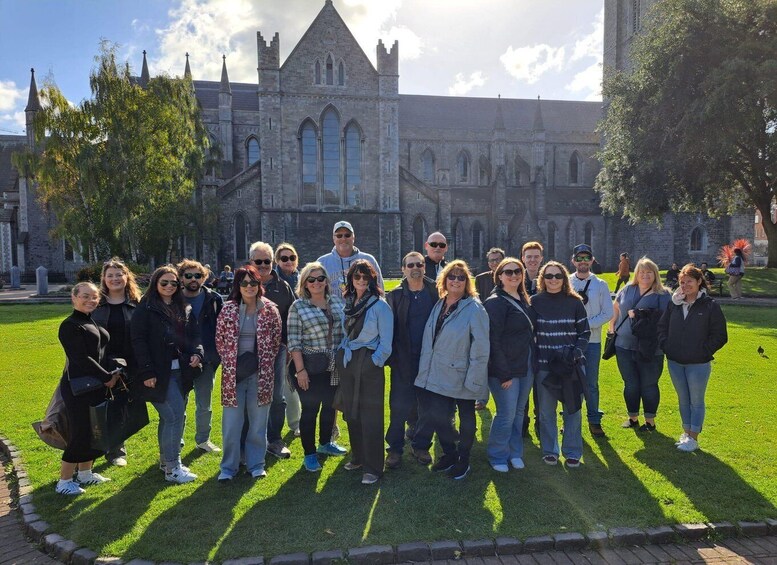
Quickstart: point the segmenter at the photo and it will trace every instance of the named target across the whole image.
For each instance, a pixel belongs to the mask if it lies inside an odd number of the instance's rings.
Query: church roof
[[[495,100],[490,98],[413,95],[399,95],[399,123],[400,131],[421,130],[426,128],[477,131],[491,131],[494,124]],[[542,114],[545,131],[572,132],[593,132],[602,116],[602,102],[548,100],[542,99]],[[501,98],[501,107],[504,125],[507,130],[532,130],[538,101],[530,99],[513,99]]]
[[[13,153],[24,150],[26,143],[26,137],[22,136],[0,136],[0,200],[3,192],[13,192],[17,190],[16,186],[16,182],[18,178],[18,170],[12,165],[11,158]]]
[[[231,89],[232,97],[232,109],[239,111],[258,111],[257,84],[238,83],[232,82],[229,85]],[[217,109],[219,106],[219,94],[221,87],[221,82],[209,81],[195,80],[193,81],[196,96],[204,109]]]

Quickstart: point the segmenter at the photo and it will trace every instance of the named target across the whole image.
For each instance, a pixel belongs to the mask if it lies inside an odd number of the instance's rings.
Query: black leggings
[[[334,396],[337,387],[330,384],[331,374],[328,372],[309,376],[309,386],[307,391],[301,389],[297,386],[301,404],[301,413],[299,426],[301,439],[305,455],[316,454],[316,445],[315,441],[316,420],[319,416],[319,444],[325,444],[330,442],[335,418],[335,411],[333,407]]]

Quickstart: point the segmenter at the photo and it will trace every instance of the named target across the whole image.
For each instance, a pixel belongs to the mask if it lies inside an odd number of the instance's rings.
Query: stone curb
[[[616,549],[620,547],[670,544],[678,542],[695,542],[709,538],[758,537],[777,534],[777,518],[768,518],[762,521],[748,521],[668,525],[648,528],[617,527],[588,533],[564,532],[549,535],[529,537],[523,540],[509,537],[473,540],[447,540],[432,542],[413,542],[396,545],[377,545],[338,550],[315,551],[311,554],[303,552],[275,556],[268,560],[260,555],[227,560],[222,565],[332,565],[338,563],[347,563],[357,565],[385,565],[410,562],[421,563],[439,560],[455,560],[465,558],[480,558],[552,551],[573,551],[589,549]],[[40,518],[33,503],[32,486],[22,464],[20,450],[11,442],[0,435],[0,451],[11,461],[18,487],[16,500],[22,521],[19,525],[28,538],[39,545],[41,550],[63,563],[75,565],[125,565],[122,559],[115,557],[102,557],[93,551],[50,531],[51,525]],[[126,565],[170,565],[170,562],[156,562],[140,559],[132,559]]]

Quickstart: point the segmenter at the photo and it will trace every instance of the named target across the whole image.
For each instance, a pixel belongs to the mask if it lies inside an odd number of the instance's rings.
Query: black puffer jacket
[[[528,372],[530,354],[534,347],[534,334],[533,327],[536,323],[536,316],[533,309],[528,305],[521,303],[524,308],[526,315],[521,312],[510,302],[511,298],[502,289],[497,287],[484,302],[484,306],[489,316],[490,328],[490,338],[489,377],[496,377],[502,382],[527,376]]]
[[[682,303],[677,303],[674,298],[658,323],[658,338],[659,346],[670,360],[682,364],[699,364],[711,361],[715,353],[727,343],[727,332],[726,321],[719,305],[711,298],[705,294],[698,298],[691,306],[687,316],[683,318],[683,308]]]
[[[275,271],[271,271],[272,279],[265,285],[263,285],[264,292],[263,296],[273,302],[276,306],[279,312],[282,323],[282,343],[287,343],[287,325],[288,313],[292,303],[296,300],[295,295],[289,284],[279,276]]]

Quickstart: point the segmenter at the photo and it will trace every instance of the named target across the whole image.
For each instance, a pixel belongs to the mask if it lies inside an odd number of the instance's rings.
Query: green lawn
[[[185,462],[201,479],[189,485],[175,486],[165,483],[157,466],[156,415],[151,408],[152,424],[128,442],[130,465],[124,469],[97,467],[114,480],[72,500],[53,493],[61,454],[38,440],[29,424],[43,414],[64,362],[56,336],[57,328],[69,309],[62,305],[0,306],[0,432],[20,446],[34,488],[37,512],[62,535],[106,555],[186,562],[330,549],[421,540],[468,539],[534,535],[564,531],[586,532],[614,526],[651,526],[670,523],[777,518],[777,468],[770,458],[777,448],[777,423],[773,420],[777,350],[777,312],[753,307],[727,307],[730,341],[715,361],[708,394],[708,416],[701,442],[703,450],[689,455],[675,450],[672,443],[680,431],[675,395],[666,371],[661,380],[662,401],[655,434],[643,435],[619,428],[624,414],[620,379],[613,360],[602,362],[601,383],[607,441],[596,441],[584,430],[584,465],[577,470],[543,465],[536,439],[526,440],[526,470],[503,475],[492,472],[485,459],[484,446],[491,418],[489,410],[481,413],[471,476],[459,483],[426,470],[406,456],[402,469],[389,472],[377,487],[362,487],[359,475],[343,470],[344,458],[326,460],[322,474],[310,474],[301,469],[302,455],[300,440],[287,435],[294,456],[284,462],[268,457],[268,478],[258,483],[244,477],[225,487],[217,483],[219,457],[194,452],[192,403],[186,433]],[[213,439],[220,444],[220,407],[215,408]],[[755,350],[761,344],[770,358],[760,357]]]

